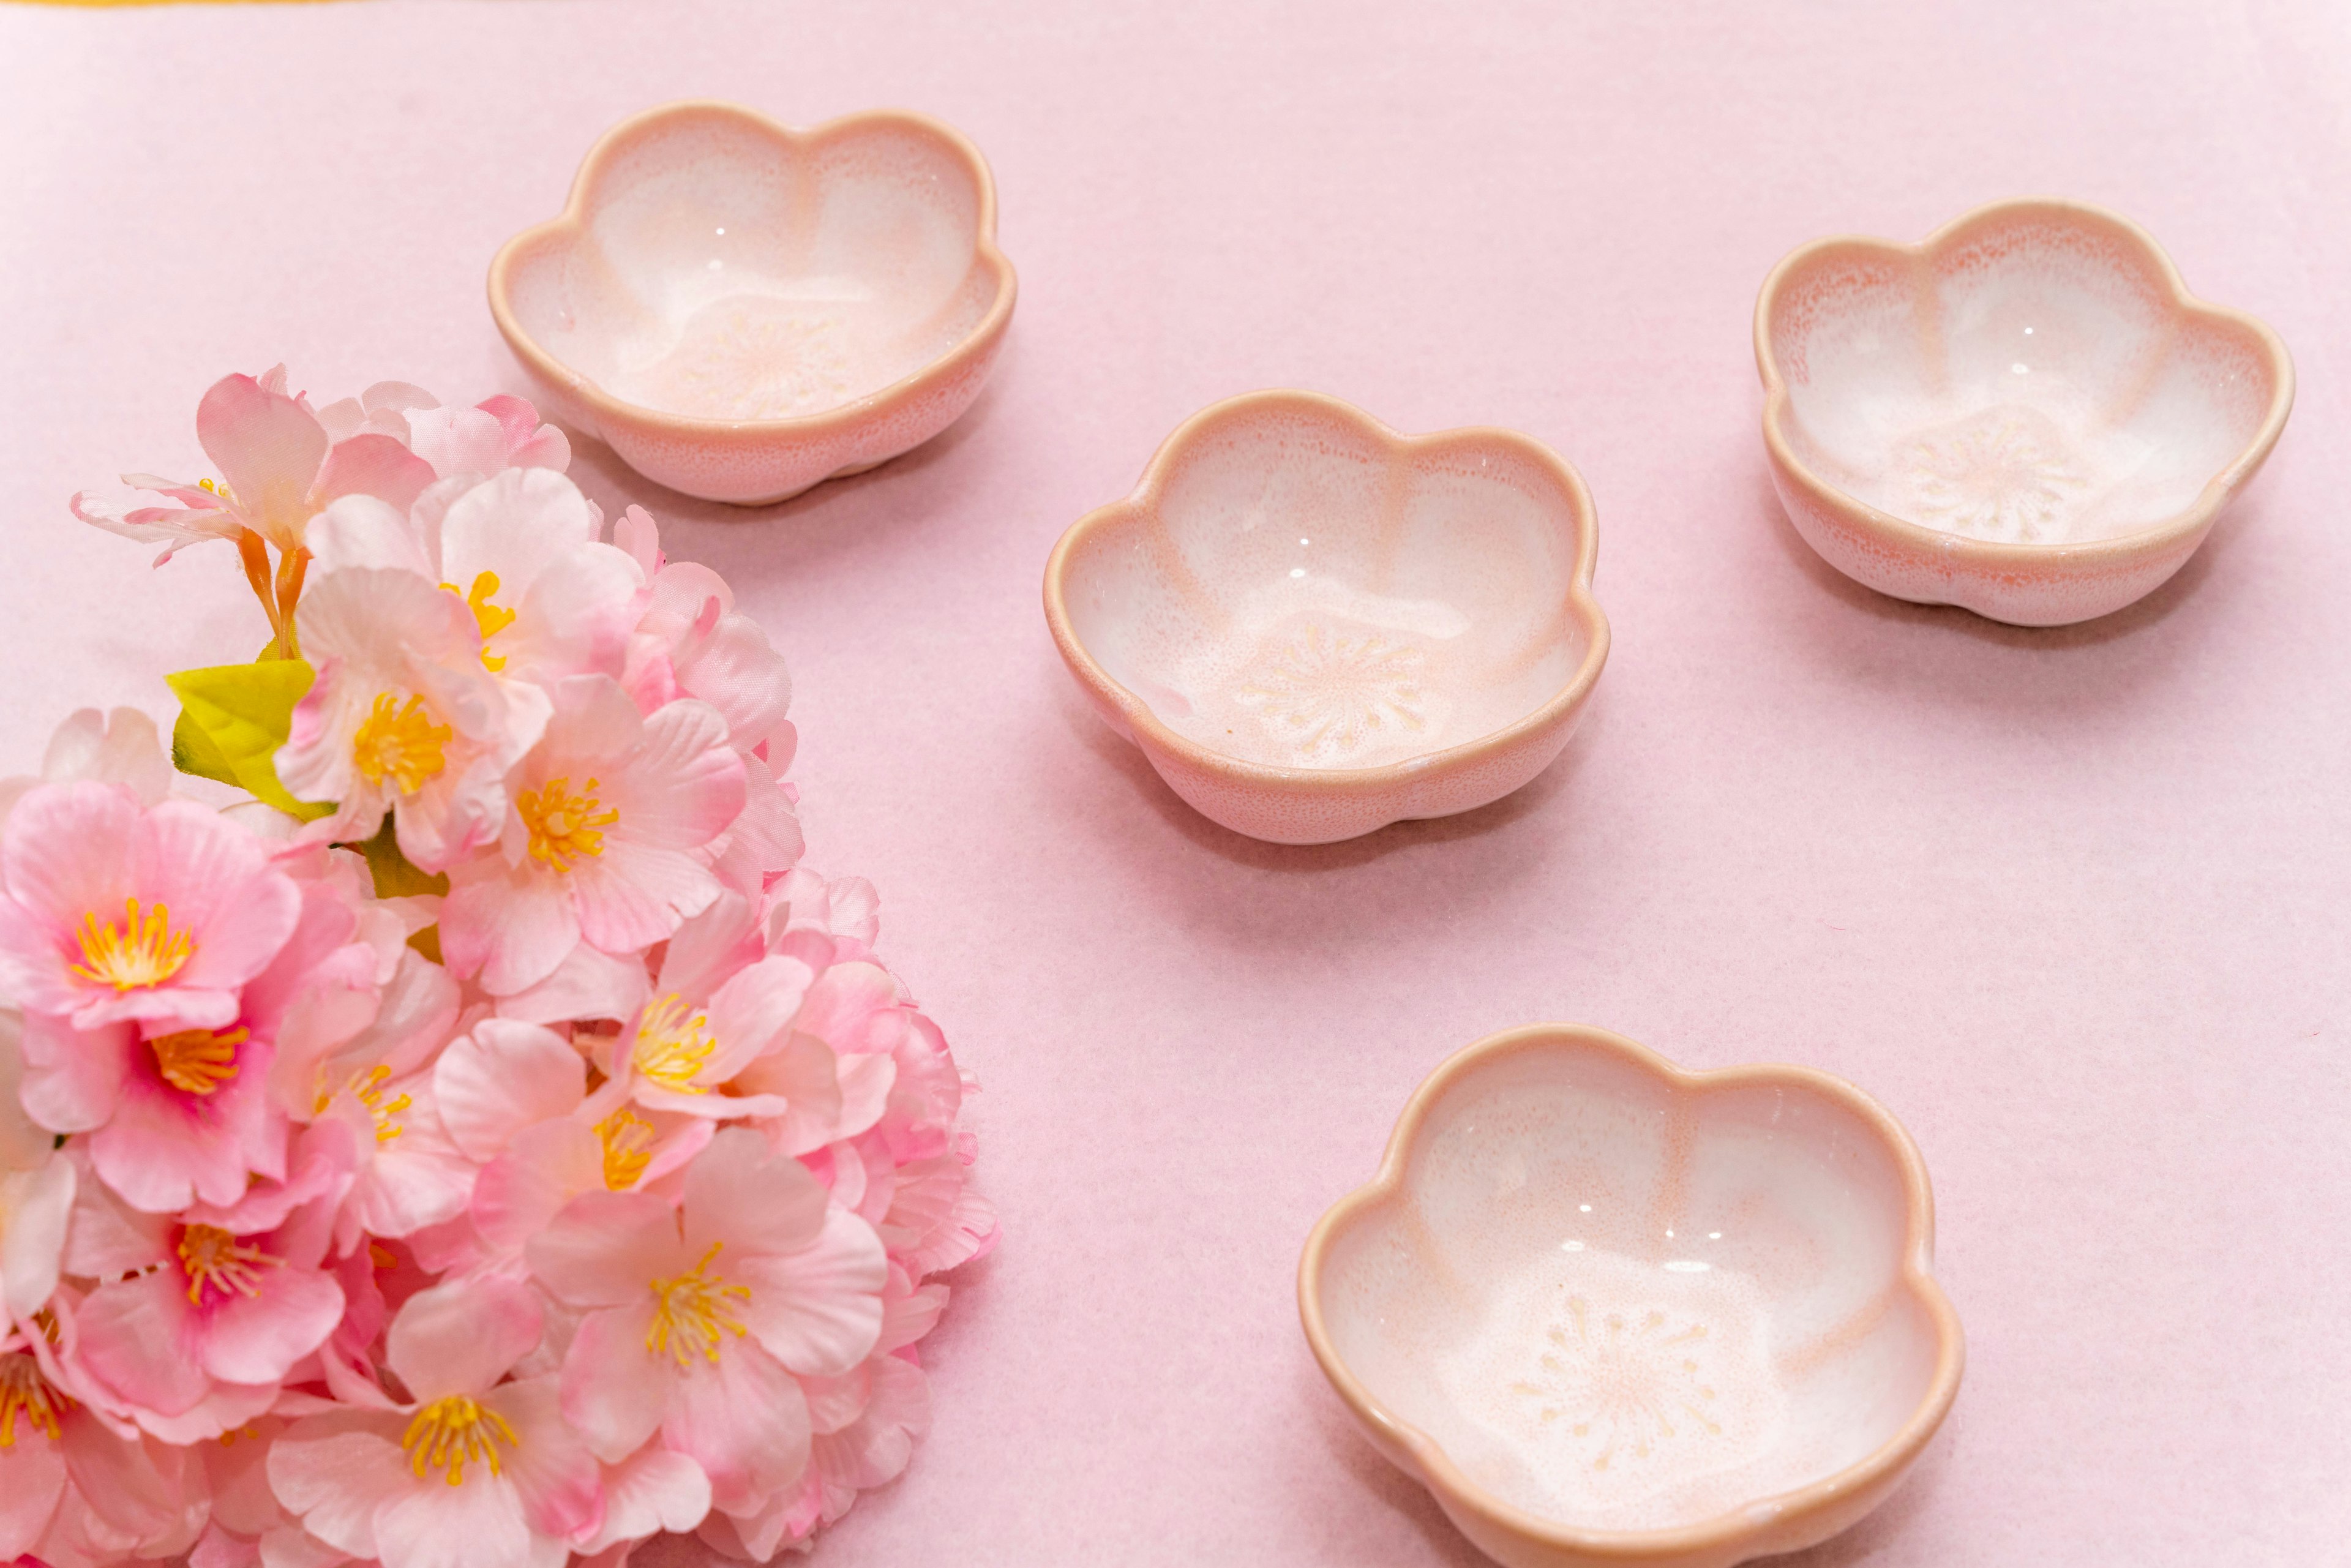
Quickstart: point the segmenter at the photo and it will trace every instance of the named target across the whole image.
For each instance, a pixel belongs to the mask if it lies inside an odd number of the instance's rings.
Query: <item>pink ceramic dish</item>
[[[688,101],[642,113],[610,131],[586,157],[563,214],[510,239],[491,265],[491,310],[507,343],[564,416],[606,442],[640,474],[687,495],[745,505],[778,501],[828,478],[872,467],[937,434],[970,406],[993,362],[1015,303],[1014,272],[995,244],[995,192],[979,152],[947,126],[912,113],[870,110],[800,132],[733,104]]]
[[[1978,208],[1912,247],[1865,238],[1829,238],[1800,247],[1771,272],[1757,304],[1754,343],[1765,392],[1763,433],[1776,487],[1796,528],[1828,562],[1862,583],[1902,600],[1959,604],[1993,619],[2026,625],[2067,624],[2111,612],[2151,592],[2182,566],[2276,443],[2293,402],[2294,370],[2281,340],[2253,317],[2196,299],[2150,235],[2121,216],[2076,203],[2015,200]]]
[[[1305,844],[1352,838],[1401,819],[1442,816],[1485,804],[1520,788],[1559,755],[1587,702],[1607,655],[1609,627],[1589,589],[1597,549],[1596,516],[1581,477],[1552,450],[1515,432],[1472,428],[1407,438],[1340,401],[1299,392],[1264,392],[1221,402],[1184,423],[1163,444],[1129,497],[1085,516],[1061,538],[1045,571],[1044,609],[1060,653],[1098,708],[1138,746],[1176,793],[1217,822],[1261,840]]]
[[[1495,1034],[1450,1058],[1412,1096],[1374,1181],[1334,1205],[1309,1237],[1298,1281],[1303,1329],[1323,1371],[1380,1451],[1429,1489],[1448,1516],[1486,1554],[1514,1568],[1713,1568],[1808,1546],[1852,1525],[1886,1497],[1938,1428],[1956,1395],[1964,1356],[1958,1318],[1931,1275],[1932,1204],[1917,1150],[1892,1116],[1843,1081],[1802,1067],[1765,1066],[1688,1073],[1629,1040],[1584,1026],[1550,1025]]]

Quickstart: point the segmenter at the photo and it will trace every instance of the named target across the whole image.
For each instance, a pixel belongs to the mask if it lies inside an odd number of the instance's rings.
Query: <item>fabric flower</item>
[[[26,1112],[51,1132],[89,1134],[82,1147],[97,1175],[134,1207],[154,1213],[171,1213],[199,1200],[225,1206],[244,1196],[250,1179],[284,1176],[287,1119],[269,1094],[269,1080],[277,1037],[292,1011],[317,988],[338,985],[355,991],[370,987],[375,961],[371,947],[358,938],[358,916],[333,885],[315,881],[298,885],[296,927],[265,968],[236,992],[229,1018],[217,1027],[180,1028],[177,1021],[111,1023],[79,1031],[41,1014],[29,1018],[22,1040],[26,1071],[19,1094]]]
[[[659,1434],[663,1447],[693,1458],[709,1478],[716,1506],[747,1509],[799,1477],[810,1435],[805,1401],[792,1375],[829,1375],[849,1371],[870,1352],[880,1332],[887,1265],[878,1238],[858,1218],[829,1205],[823,1190],[795,1160],[771,1155],[756,1133],[724,1129],[685,1171],[679,1205],[645,1193],[592,1193],[576,1199],[525,1250],[532,1274],[557,1300],[586,1312],[563,1363],[563,1413],[600,1458],[617,1462]]]
[[[170,800],[146,808],[127,786],[84,782],[37,787],[17,802],[0,834],[0,985],[24,1009],[86,1030],[135,1019],[153,1031],[221,1030],[235,1022],[238,990],[269,963],[295,927],[301,896],[252,834],[193,802]]]
[[[56,1568],[99,1568],[135,1559],[164,1559],[184,1552],[195,1542],[208,1511],[208,1492],[202,1463],[192,1450],[112,1428],[94,1412],[60,1364],[45,1333],[0,1333],[0,1561],[25,1559]]]
[[[535,407],[520,397],[499,394],[469,408],[413,407],[406,414],[408,444],[444,479],[463,475],[489,477],[513,468],[539,468],[560,474],[567,468],[571,455],[567,437],[555,425],[540,423]]]
[[[412,1399],[393,1412],[344,1410],[306,1416],[279,1437],[269,1456],[268,1473],[275,1494],[312,1534],[340,1552],[396,1568],[561,1568],[570,1539],[594,1532],[602,1520],[598,1467],[564,1420],[552,1375],[502,1381],[540,1339],[542,1315],[527,1291],[510,1282],[486,1279],[436,1286],[411,1297],[391,1325],[386,1361]]]
[[[353,569],[329,573],[303,600],[297,616],[306,651],[318,668],[317,678],[293,712],[289,737],[276,757],[278,778],[298,800],[340,802],[334,815],[309,831],[335,841],[365,841],[391,812],[401,853],[425,872],[439,872],[496,836],[507,815],[506,771],[539,739],[547,721],[548,699],[535,686],[499,680],[482,664],[480,631],[464,601],[406,570]]]
[[[485,1019],[441,1056],[435,1069],[436,1093],[450,1134],[460,1148],[484,1163],[471,1198],[475,1228],[496,1259],[514,1258],[574,1197],[591,1191],[630,1192],[661,1181],[703,1150],[715,1129],[708,1119],[639,1112],[628,1103],[624,1086],[609,1083],[589,1092],[587,1062],[579,1051],[549,1029],[502,1019]]]
[[[545,978],[581,940],[606,953],[630,952],[663,940],[717,895],[720,885],[697,853],[740,813],[745,797],[743,761],[726,743],[725,721],[705,703],[680,700],[643,717],[617,681],[586,675],[560,682],[543,740],[517,768],[500,852],[455,865],[441,923],[442,949],[453,971],[472,975],[494,996],[517,991]]]
[[[189,544],[253,534],[289,554],[302,549],[308,520],[340,497],[366,493],[404,508],[434,479],[432,466],[391,435],[366,431],[335,442],[302,397],[287,395],[282,364],[258,379],[244,375],[225,376],[206,392],[196,412],[198,441],[221,474],[221,481],[190,485],[143,475],[124,476],[124,485],[164,495],[179,505],[123,509],[77,494],[72,508],[82,520],[127,537],[166,545],[158,564]]]
[[[625,684],[648,712],[682,695],[705,700],[721,712],[737,746],[764,758],[777,775],[789,766],[797,737],[787,717],[791,691],[788,669],[756,621],[735,611],[732,590],[716,573],[698,564],[668,561],[659,547],[657,524],[643,507],[631,506],[614,528],[615,546],[632,555],[649,584],[649,596],[631,644]]]
[[[593,508],[571,481],[551,469],[521,467],[483,481],[468,475],[434,486],[411,508],[396,508],[370,497],[353,497],[331,507],[312,528],[312,548],[322,573],[359,568],[402,570],[438,585],[463,601],[476,621],[483,665],[508,678],[548,684],[571,674],[620,673],[643,588],[642,573],[626,553],[597,540],[601,525]]]
[[[164,1441],[188,1444],[238,1427],[272,1406],[287,1374],[328,1339],[344,1312],[342,1289],[322,1266],[329,1239],[329,1197],[341,1172],[315,1166],[287,1184],[265,1184],[228,1208],[198,1207],[179,1217],[151,1216],[116,1207],[94,1183],[77,1209],[72,1271],[106,1280],[79,1305],[78,1364],[120,1412]]]

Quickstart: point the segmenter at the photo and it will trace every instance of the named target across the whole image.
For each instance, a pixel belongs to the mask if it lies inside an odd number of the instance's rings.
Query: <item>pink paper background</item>
[[[659,493],[589,445],[573,470],[609,509],[635,496],[669,520],[671,549],[725,570],[794,663],[811,856],[883,888],[885,948],[981,1080],[982,1176],[1008,1230],[927,1347],[938,1421],[910,1472],[822,1544],[830,1564],[1469,1563],[1474,1554],[1356,1436],[1308,1357],[1293,1315],[1294,1259],[1312,1218],[1371,1171],[1406,1093],[1446,1052],[1495,1028],[1556,1017],[1606,1024],[1691,1065],[1794,1059],[1849,1076],[1907,1123],[1937,1180],[1942,1275],[1970,1330],[1970,1371],[1951,1422],[1896,1500],[1809,1565],[2339,1562],[2351,1533],[2347,936],[2351,936],[2351,460],[2344,439],[2351,276],[2351,11],[2333,3],[1381,5],[514,3],[0,14],[0,278],[10,366],[0,398],[9,546],[0,762],[24,768],[69,707],[98,701],[167,710],[162,671],[244,654],[262,633],[225,551],[149,572],[140,549],[73,524],[66,495],[120,468],[199,474],[192,409],[212,378],[283,360],[321,398],[396,376],[468,399],[524,386],[487,319],[482,275],[504,235],[558,209],[579,156],[610,121],[675,96],[728,96],[800,123],[874,103],[923,108],[969,131],[993,162],[1023,297],[994,383],[964,423],[915,456],[760,514]],[[1164,434],[1214,398],[1273,383],[1332,392],[1408,430],[1495,422],[1552,441],[1586,475],[1603,518],[1598,592],[1617,638],[1593,715],[1560,765],[1498,807],[1319,851],[1261,847],[1196,819],[1081,708],[1042,628],[1039,571],[1069,521],[1126,490]],[[1876,598],[1831,573],[1788,529],[1765,481],[1749,331],[1755,288],[1781,253],[1826,231],[1916,237],[1972,204],[2028,192],[2108,203],[2160,235],[2197,290],[2265,316],[2299,356],[2301,403],[2267,472],[2188,570],[2148,601],[2095,625],[2035,633]]]

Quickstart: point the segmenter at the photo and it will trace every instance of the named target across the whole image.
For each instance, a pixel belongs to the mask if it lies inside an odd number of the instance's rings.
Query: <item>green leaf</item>
[[[366,859],[372,875],[374,894],[379,898],[427,894],[446,894],[450,881],[445,873],[426,874],[408,861],[397,846],[394,820],[388,812],[379,831],[370,840],[340,846],[359,851]]]
[[[275,661],[183,671],[165,677],[183,706],[173,731],[173,761],[184,771],[237,785],[277,809],[308,820],[332,813],[333,805],[297,801],[277,779],[273,757],[287,737],[292,710],[314,681],[313,668],[302,661]]]

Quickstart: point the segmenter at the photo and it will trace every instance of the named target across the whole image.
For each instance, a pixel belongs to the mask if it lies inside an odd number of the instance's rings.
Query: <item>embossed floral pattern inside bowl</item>
[[[1546,1568],[1632,1563],[1712,1568],[1806,1546],[1852,1524],[1889,1493],[1946,1415],[1960,1377],[1963,1342],[1956,1315],[1931,1277],[1931,1197],[1918,1153],[1889,1114],[1840,1080],[1794,1066],[1686,1072],[1622,1037],[1578,1026],[1535,1026],[1488,1038],[1448,1060],[1412,1097],[1376,1180],[1335,1205],[1311,1235],[1300,1272],[1301,1313],[1313,1354],[1377,1448],[1426,1485],[1471,1541],[1501,1563]]]
[[[729,103],[688,102],[654,110],[615,127],[587,157],[563,214],[507,242],[489,276],[492,310],[507,342],[567,416],[604,439],[635,469],[684,493],[740,504],[778,500],[832,476],[872,466],[938,434],[977,397],[1009,319],[1016,293],[1012,269],[994,244],[994,192],[985,161],[961,135],[920,115],[872,110],[799,132]]]
[[[1914,247],[1851,237],[1813,242],[1786,257],[1766,281],[1756,309],[1756,350],[1766,392],[1763,427],[1775,483],[1795,527],[1825,559],[1855,580],[1901,599],[1960,604],[1992,618],[2027,624],[2057,624],[2105,614],[2146,595],[2181,567],[2276,442],[2293,402],[2292,361],[2276,336],[2253,318],[2193,298],[2155,241],[2122,217],[2077,204],[2023,200],[1979,208]]]
[[[1082,517],[1061,541],[1046,571],[1046,612],[1061,653],[1098,706],[1138,744],[1176,792],[1214,821],[1264,840],[1311,843],[1353,837],[1402,818],[1442,815],[1486,803],[1525,783],[1563,747],[1605,661],[1608,626],[1590,593],[1597,522],[1580,477],[1549,448],[1513,432],[1470,429],[1406,439],[1347,404],[1309,393],[1276,391],[1231,399],[1199,413],[1168,438],[1130,497]]]

